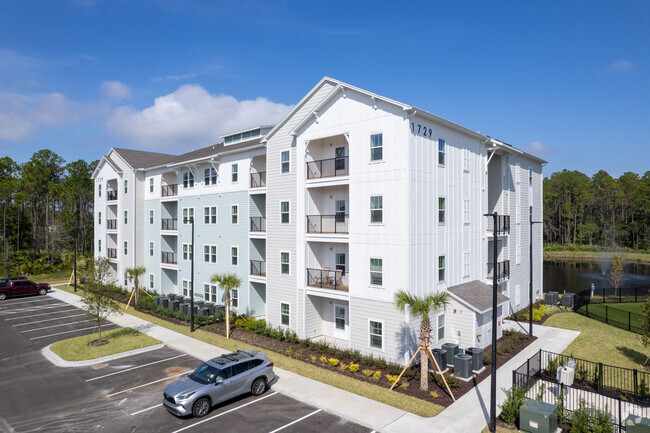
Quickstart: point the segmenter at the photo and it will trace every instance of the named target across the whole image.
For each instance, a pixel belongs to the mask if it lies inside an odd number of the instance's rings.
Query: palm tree
[[[421,391],[428,391],[428,348],[431,337],[432,328],[429,315],[445,309],[449,303],[449,296],[447,292],[420,297],[414,296],[403,290],[401,290],[395,293],[394,300],[396,306],[400,312],[404,312],[408,309],[410,313],[420,317],[421,321],[419,334],[420,342],[420,363],[421,367],[420,386]]]
[[[226,337],[229,338],[230,322],[230,290],[238,288],[241,282],[240,278],[236,274],[232,273],[225,273],[221,274],[217,273],[212,276],[211,281],[213,283],[218,283],[220,287],[224,290],[225,294],[226,314]]]
[[[134,289],[135,303],[136,307],[138,304],[138,297],[139,277],[143,275],[146,271],[146,268],[142,266],[136,266],[132,268],[127,268],[125,271],[125,275],[128,280],[133,280],[134,284]]]

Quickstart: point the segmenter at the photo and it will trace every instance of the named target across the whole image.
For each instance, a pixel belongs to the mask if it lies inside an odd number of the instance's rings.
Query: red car
[[[1,279],[0,282],[0,301],[12,296],[30,295],[31,294],[45,295],[51,288],[49,284],[45,283],[36,283],[25,279],[21,280]]]

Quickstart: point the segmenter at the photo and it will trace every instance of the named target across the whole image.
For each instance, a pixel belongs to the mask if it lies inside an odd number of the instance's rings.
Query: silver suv
[[[214,405],[249,392],[256,396],[263,394],[266,390],[268,385],[275,377],[273,370],[273,362],[268,359],[263,352],[252,350],[248,350],[226,354],[210,360],[201,365],[191,374],[173,382],[166,387],[163,396],[163,404],[168,411],[178,416],[186,416],[191,414],[198,418],[207,414]]]

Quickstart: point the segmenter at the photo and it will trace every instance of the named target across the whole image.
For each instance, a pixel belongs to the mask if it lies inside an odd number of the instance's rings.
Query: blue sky
[[[50,148],[67,160],[98,159],[113,146],[178,153],[212,144],[228,131],[278,121],[313,85],[326,75],[429,111],[467,127],[525,149],[549,161],[545,175],[567,168],[591,175],[602,168],[617,177],[627,170],[642,174],[650,169],[650,1],[636,1],[382,2],[231,1],[7,0],[0,2],[0,153],[24,163],[36,149]]]

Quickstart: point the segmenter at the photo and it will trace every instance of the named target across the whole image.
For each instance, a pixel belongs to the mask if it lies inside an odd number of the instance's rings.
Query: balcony
[[[161,230],[174,231],[178,230],[178,226],[177,228],[178,223],[177,218],[162,218],[161,221]]]
[[[167,185],[162,185],[161,188],[161,196],[164,197],[170,197],[177,196],[178,194],[178,185],[176,184],[171,184]]]
[[[266,277],[266,262],[264,261],[254,260],[250,260],[250,275],[253,275],[262,277]]]
[[[335,158],[312,161],[307,162],[307,180],[315,179],[345,176],[349,175],[349,167],[348,156],[340,157]]]
[[[177,265],[177,254],[173,252],[167,252],[163,251],[162,253],[161,251],[161,263]]]
[[[510,271],[510,260],[505,260],[507,261],[497,262],[496,273],[497,271],[497,281],[501,282],[509,279]],[[493,282],[494,268],[494,263],[487,263],[487,279]]]
[[[107,230],[116,230],[117,228],[117,219],[108,219],[106,220],[107,224]]]
[[[115,190],[111,191],[107,191],[107,201],[116,201],[118,198],[118,192]]]
[[[326,268],[321,269],[307,268],[307,286],[313,287],[348,292],[348,278],[350,276],[341,269],[333,270]]]
[[[107,257],[110,259],[116,259],[117,257],[117,249],[115,248],[107,248]]]
[[[249,231],[252,232],[266,232],[266,221],[265,217],[250,217],[250,227]]]
[[[348,234],[349,214],[338,213],[334,215],[307,215],[307,233],[338,234]]]
[[[250,176],[250,188],[261,188],[266,187],[266,172],[258,172],[256,173],[251,173]]]
[[[506,235],[510,233],[510,215],[498,215],[496,223],[496,230],[495,229],[495,223],[493,217],[488,218],[488,232],[492,233],[492,236],[496,232],[496,235]]]

